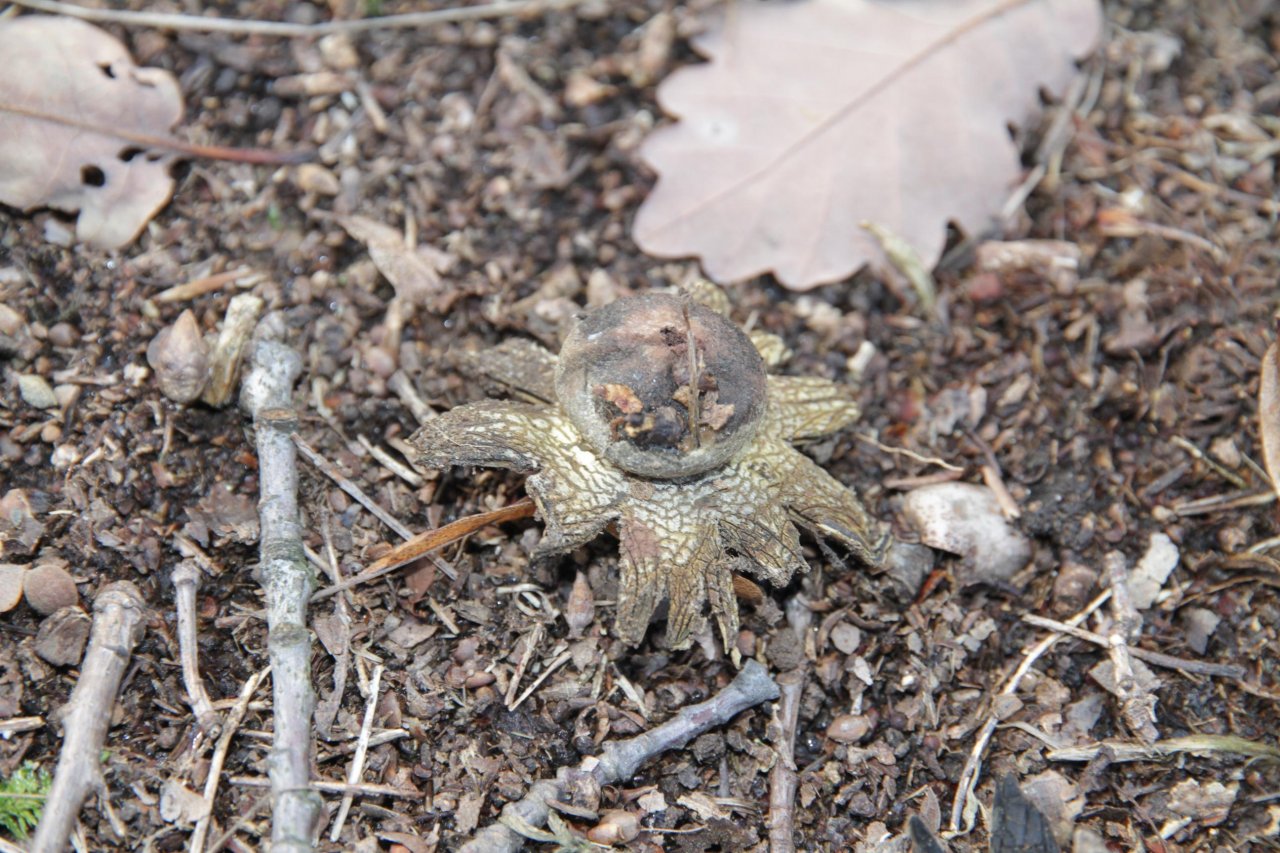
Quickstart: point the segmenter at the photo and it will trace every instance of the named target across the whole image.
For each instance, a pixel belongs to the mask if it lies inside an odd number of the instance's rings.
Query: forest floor
[[[1069,636],[1046,649],[1015,689],[1001,695],[1026,651],[1053,633],[1024,615],[1070,619],[1107,587],[1106,555],[1176,548],[1179,564],[1144,617],[1138,647],[1187,660],[1244,666],[1238,679],[1150,666],[1158,738],[1231,735],[1275,749],[1280,722],[1280,526],[1262,462],[1256,414],[1260,363],[1272,336],[1280,268],[1276,169],[1280,119],[1280,13],[1264,1],[1108,3],[1107,43],[1085,67],[1094,85],[1062,158],[999,238],[1065,240],[1081,250],[1079,276],[977,270],[972,251],[953,252],[937,273],[941,302],[933,317],[873,273],[799,295],[765,278],[729,288],[735,318],[779,335],[795,353],[785,371],[844,380],[862,345],[862,422],[811,452],[905,540],[915,538],[900,509],[907,489],[934,478],[1003,482],[1034,552],[1027,568],[996,582],[952,555],[914,592],[805,542],[812,574],[744,609],[740,646],[778,668],[806,663],[794,758],[799,775],[794,832],[798,849],[902,850],[909,815],[946,836],[960,777],[988,720],[999,720],[981,763],[973,830],[950,837],[951,850],[986,850],[997,779],[1012,775],[1079,850],[1280,850],[1280,764],[1211,745],[1173,754],[1102,752],[1086,763],[1049,759],[1054,747],[1140,741],[1097,676],[1108,650]],[[199,662],[213,700],[233,699],[267,660],[257,564],[257,459],[238,407],[172,404],[147,369],[147,344],[188,308],[204,332],[217,329],[234,294],[253,293],[279,316],[304,365],[298,396],[301,437],[414,532],[523,498],[523,477],[490,469],[396,474],[368,449],[397,450],[417,425],[394,371],[436,412],[483,395],[459,373],[456,354],[523,335],[556,349],[564,321],[578,306],[686,280],[696,265],[646,258],[629,239],[629,222],[653,180],[635,149],[660,116],[653,85],[667,69],[696,60],[687,42],[707,4],[648,0],[314,41],[111,27],[139,61],[178,74],[188,108],[184,137],[232,146],[320,148],[318,163],[297,169],[198,161],[183,168],[174,197],[132,246],[116,254],[54,244],[67,219],[0,208],[0,303],[6,306],[0,396],[1,563],[66,563],[87,610],[104,584],[125,578],[139,584],[154,612],[126,680],[105,752],[106,785],[123,839],[95,798],[81,815],[86,850],[185,850],[181,792],[201,791],[208,764],[180,677],[171,570],[185,556],[200,555]],[[373,665],[385,665],[373,732],[401,732],[371,748],[363,780],[417,791],[413,798],[359,797],[339,840],[321,849],[450,849],[538,780],[715,693],[735,667],[710,641],[673,653],[656,632],[634,649],[613,638],[617,545],[608,535],[554,568],[528,569],[541,524],[531,519],[489,527],[439,554],[452,576],[430,560],[313,605],[319,777],[344,781]],[[767,704],[604,790],[597,810],[624,809],[641,819],[631,850],[764,850],[775,732]],[[79,674],[35,652],[42,616],[24,604],[0,616],[0,719],[39,715],[46,725],[0,740],[0,779],[30,760],[52,770],[61,740],[54,720]],[[408,232],[442,265],[446,292],[412,312],[396,352],[387,353],[389,284],[338,219],[355,213]],[[400,540],[323,473],[301,461],[307,545],[347,576]],[[263,849],[269,829],[262,788],[223,782],[211,838],[233,829],[226,849]],[[262,688],[227,756],[229,777],[264,780],[272,709]],[[224,17],[311,21],[320,11],[287,0],[216,3]],[[589,579],[596,607],[582,638],[569,638],[563,614],[578,570]],[[24,373],[76,389],[51,410],[29,406],[18,385]],[[800,641],[781,614],[803,587],[817,632]],[[210,285],[191,298],[157,299],[168,287],[194,282]],[[1106,605],[1081,625],[1106,631]]]

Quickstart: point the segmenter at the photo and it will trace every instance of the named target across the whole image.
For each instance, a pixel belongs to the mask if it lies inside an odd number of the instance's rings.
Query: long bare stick
[[[168,13],[136,12],[89,8],[55,0],[11,0],[13,5],[86,20],[181,31],[209,32],[286,37],[315,37],[336,33],[350,33],[381,29],[420,27],[453,22],[482,19],[569,7],[584,0],[501,0],[488,4],[352,20],[331,21],[314,24],[300,24],[255,20],[242,20]]]
[[[82,804],[92,789],[98,789],[105,805],[108,795],[100,771],[101,755],[118,691],[133,650],[144,632],[145,604],[140,591],[129,581],[119,581],[106,586],[97,596],[94,603],[94,617],[89,644],[82,663],[80,677],[71,695],[63,722],[64,738],[53,781],[30,851],[34,853],[58,853],[66,848]]]
[[[726,723],[742,711],[779,696],[778,688],[763,665],[750,659],[730,684],[709,701],[683,708],[674,718],[651,730],[626,740],[606,742],[599,756],[585,759],[577,770],[592,773],[602,786],[630,779],[642,764],[665,751],[681,747],[702,733]],[[570,769],[562,767],[555,778],[536,781],[522,800],[505,805],[500,822],[486,827],[460,848],[458,853],[513,853],[523,846],[526,839],[507,825],[536,827],[546,821],[550,810],[549,801],[561,798]]]
[[[241,401],[253,418],[259,467],[260,571],[267,604],[268,642],[273,689],[273,743],[268,766],[272,787],[272,850],[278,853],[313,850],[312,838],[322,799],[309,788],[312,747],[312,720],[315,704],[310,667],[310,636],[307,626],[307,603],[315,587],[314,573],[304,555],[297,499],[298,477],[295,446],[290,437],[297,428],[297,415],[292,407],[291,389],[302,369],[299,356],[277,340],[263,339],[255,344],[252,369],[245,381]]]

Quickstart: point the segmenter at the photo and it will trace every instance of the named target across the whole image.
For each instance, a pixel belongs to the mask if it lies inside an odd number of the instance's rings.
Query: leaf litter
[[[1102,15],[1097,0],[921,0],[903,3],[876,3],[869,0],[810,0],[794,3],[736,2],[693,46],[711,61],[673,73],[658,89],[659,104],[679,121],[650,135],[640,153],[660,179],[637,215],[632,235],[644,251],[661,257],[698,256],[705,271],[718,282],[738,281],[770,271],[790,289],[805,290],[846,277],[868,263],[885,265],[884,249],[862,226],[867,222],[913,246],[928,268],[940,258],[950,220],[972,235],[988,229],[1022,176],[1018,148],[1006,128],[1035,119],[1041,88],[1060,94],[1078,73],[1076,60],[1091,51],[1101,33]]]
[[[1076,827],[1112,847],[1244,848],[1273,841],[1280,763],[1256,758],[1275,751],[1278,626],[1273,508],[1217,505],[1192,518],[1179,513],[1186,502],[1259,491],[1257,377],[1276,302],[1275,162],[1262,143],[1212,130],[1228,111],[1266,126],[1275,108],[1274,16],[1234,4],[1164,4],[1117,0],[1107,10],[1118,31],[1167,31],[1183,49],[1166,74],[1119,50],[1099,72],[1099,94],[1063,155],[1057,180],[1037,185],[1010,235],[1024,241],[1057,238],[1078,247],[1069,282],[1026,255],[981,271],[961,263],[936,271],[940,326],[925,322],[884,286],[833,285],[793,299],[774,284],[737,288],[735,317],[787,344],[797,374],[858,375],[867,441],[850,436],[807,449],[902,532],[901,496],[939,471],[978,484],[990,454],[1023,515],[1010,523],[1032,539],[1033,565],[1006,582],[957,588],[954,557],[901,597],[883,578],[843,567],[804,542],[824,585],[811,597],[817,641],[790,632],[773,593],[743,601],[742,652],[772,661],[790,645],[809,671],[796,732],[795,842],[799,849],[875,849],[873,840],[905,832],[904,815],[918,809],[935,832],[990,702],[998,714],[974,794],[975,830],[946,840],[955,853],[988,849],[987,805],[1006,771],[1023,787],[1051,767],[1087,793]],[[298,431],[404,523],[421,530],[513,503],[523,481],[503,472],[456,478],[427,470],[414,486],[372,462],[354,438],[396,450],[413,423],[400,390],[366,359],[394,290],[336,218],[352,211],[417,236],[404,245],[438,246],[457,256],[442,285],[456,299],[445,315],[419,309],[403,330],[398,363],[416,394],[439,410],[483,396],[456,366],[456,355],[508,341],[555,343],[557,311],[609,294],[680,283],[693,265],[653,263],[628,241],[625,230],[648,178],[635,156],[655,94],[623,72],[645,16],[671,14],[680,56],[699,7],[641,0],[478,26],[354,38],[361,86],[385,109],[388,130],[378,129],[356,96],[272,94],[271,79],[327,72],[316,46],[127,32],[135,57],[181,74],[198,129],[240,144],[319,144],[343,191],[332,203],[292,172],[203,165],[136,245],[120,253],[41,245],[40,219],[0,208],[0,460],[8,488],[28,489],[32,531],[0,512],[2,561],[27,566],[59,553],[72,564],[85,603],[110,580],[142,577],[155,615],[110,736],[107,784],[124,836],[101,808],[80,815],[88,847],[112,851],[153,838],[156,849],[186,849],[190,837],[155,808],[168,778],[198,791],[206,763],[194,759],[192,716],[175,670],[169,571],[184,549],[208,568],[197,604],[200,657],[211,698],[222,708],[264,664],[266,640],[247,545],[217,534],[176,533],[216,485],[252,496],[259,474],[243,422],[231,409],[171,405],[144,362],[147,343],[188,308],[212,332],[237,294],[259,296],[308,362]],[[608,541],[552,568],[529,565],[540,522],[487,524],[399,577],[351,585],[312,604],[313,626],[346,620],[346,649],[314,647],[316,687],[333,694],[332,740],[316,742],[318,776],[341,783],[366,705],[358,689],[375,658],[386,663],[359,812],[344,831],[344,848],[375,837],[419,851],[456,848],[476,809],[481,827],[544,778],[714,692],[733,671],[705,650],[620,649],[614,636],[617,567]],[[1066,636],[1032,664],[1010,695],[994,696],[1029,648],[1055,630],[1021,622],[1034,612],[1068,619],[1098,594],[1100,557],[1119,547],[1135,562],[1155,532],[1168,534],[1183,559],[1146,617],[1139,644],[1190,656],[1182,619],[1192,604],[1218,615],[1204,662],[1249,664],[1245,678],[1159,671],[1160,732],[1173,740],[1137,743],[1089,671],[1109,653],[1094,640]],[[775,758],[769,712],[757,710],[573,808],[642,814],[636,848],[763,850],[768,768]],[[19,602],[0,629],[0,733],[39,713],[38,728],[0,739],[0,777],[24,758],[48,761],[59,741],[50,718],[81,673],[41,659],[36,642],[47,617]],[[303,467],[307,544],[345,585],[383,552],[389,534],[327,478]],[[214,806],[214,835],[256,848],[267,821],[259,788],[272,709],[248,701]],[[512,163],[520,119],[536,114],[525,91],[493,80],[496,43],[564,112],[532,121],[582,171],[560,190]],[[1224,824],[1153,825],[1146,820],[1184,779],[1240,787]],[[1196,245],[1148,231],[1121,237],[1097,215],[1123,197],[1140,199],[1141,221],[1211,235],[1233,260],[1227,269]],[[158,302],[168,287],[251,265],[259,279]],[[67,406],[37,410],[21,401],[17,375],[43,375]],[[1137,280],[1156,334],[1111,346],[1136,308]],[[579,638],[568,639],[567,603],[580,574],[592,595]],[[612,93],[578,108],[566,100],[570,76],[601,81]],[[246,0],[239,14],[291,18],[310,6]],[[1079,751],[1078,763],[1051,763],[1047,742]],[[544,629],[523,670],[521,642],[535,624]],[[1082,566],[1076,592],[1060,595],[1055,579]],[[511,682],[532,693],[513,711],[502,701]],[[459,128],[451,109],[466,105],[475,121]],[[410,800],[375,796],[374,790],[418,791]],[[564,812],[579,838],[592,820]],[[562,274],[577,290],[540,289]],[[1105,631],[1105,610],[1080,626]],[[572,658],[542,678],[566,646]]]
[[[105,31],[73,18],[26,16],[0,22],[0,147],[0,202],[27,211],[44,206],[77,213],[76,238],[101,248],[118,248],[130,242],[171,196],[175,183],[169,171],[176,154],[125,141],[128,135],[166,136],[183,115],[183,101],[176,78],[165,69],[137,67],[123,44]]]

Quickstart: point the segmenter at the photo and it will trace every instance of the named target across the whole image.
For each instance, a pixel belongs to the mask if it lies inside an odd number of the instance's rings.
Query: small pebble
[[[74,327],[67,323],[63,322],[57,323],[48,330],[48,339],[54,346],[62,348],[68,348],[73,346],[79,341],[79,333]]]
[[[12,564],[0,564],[0,613],[4,613],[13,609],[21,601],[24,577],[27,570],[24,566]]]
[[[52,665],[59,666],[75,665],[81,661],[90,632],[93,620],[77,606],[67,606],[59,609],[42,621],[39,627],[33,649],[39,657]]]
[[[855,652],[861,643],[861,632],[857,627],[845,622],[841,622],[833,628],[830,636],[833,643],[840,652],[847,655]]]
[[[844,714],[834,718],[828,727],[826,734],[832,740],[843,743],[855,743],[861,741],[871,730],[871,723],[865,715]]]
[[[25,577],[23,590],[27,603],[40,614],[49,615],[61,608],[77,604],[79,600],[76,584],[69,572],[57,565],[46,564],[38,566],[28,572]]]
[[[21,374],[18,378],[20,396],[27,404],[38,409],[49,409],[55,407],[59,404],[52,388],[44,378],[36,374]]]
[[[611,845],[628,842],[635,839],[639,833],[639,819],[636,815],[620,810],[611,810],[604,813],[600,823],[587,832],[588,840],[598,844]]]
[[[21,314],[7,304],[0,303],[0,334],[11,336],[16,336],[25,324],[25,320]]]

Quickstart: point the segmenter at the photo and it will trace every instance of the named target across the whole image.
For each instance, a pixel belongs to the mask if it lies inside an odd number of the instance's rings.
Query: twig
[[[242,389],[242,402],[253,418],[259,464],[260,571],[267,604],[268,643],[273,689],[273,744],[268,763],[272,787],[272,850],[281,853],[311,851],[313,830],[322,799],[308,788],[312,747],[312,719],[315,703],[310,667],[310,644],[306,608],[315,584],[313,572],[303,553],[297,497],[298,479],[295,446],[290,437],[297,428],[297,416],[291,404],[291,389],[301,370],[301,360],[293,350],[276,340],[262,339],[255,344],[252,368]]]
[[[347,783],[354,786],[358,783],[363,772],[374,716],[378,702],[383,666],[379,664],[374,667],[370,681],[369,694],[355,752],[348,772]],[[337,816],[334,821],[330,834],[330,841],[337,842],[354,800],[354,794],[349,792],[343,796]]]
[[[203,804],[200,815],[189,842],[188,849],[194,853],[203,853],[206,839],[211,822],[215,797],[227,753],[234,736],[249,708],[253,696],[270,669],[266,668],[250,677],[244,684],[235,704],[229,713],[218,740],[211,759],[203,793]]]
[[[982,757],[991,737],[1000,722],[992,712],[983,724],[956,787],[956,792],[952,807],[949,830],[959,834],[966,805],[972,797],[978,781]],[[999,695],[1015,695],[1021,681],[1037,660],[1062,638],[1062,634],[1054,633],[1043,639],[1024,653],[1024,658],[1001,690]],[[1081,611],[1070,618],[1066,624],[1074,627],[1082,622],[1110,598],[1112,591],[1108,589],[1097,596]],[[965,832],[972,828],[972,822],[964,830]]]
[[[1170,441],[1196,459],[1204,463],[1233,485],[1242,490],[1248,488],[1248,484],[1243,478],[1202,451],[1192,443],[1180,436],[1174,436]]]
[[[1221,664],[1190,660],[1131,646],[1129,650],[1131,656],[1153,665],[1197,675],[1223,677],[1238,680],[1245,676],[1245,669],[1239,665]],[[1110,644],[1108,638],[1098,633],[1064,623],[1053,619],[1032,614],[1026,614],[1021,619],[1027,623],[1039,627],[1060,632],[1090,642],[1103,648],[1109,648]]]
[[[0,737],[8,738],[13,735],[42,728],[45,724],[44,718],[39,716],[27,716],[23,717],[16,717],[0,720]]]
[[[438,416],[436,412],[419,396],[411,381],[403,371],[397,369],[387,381],[387,386],[389,390],[393,391],[405,406],[414,416],[420,425]]]
[[[174,137],[162,136],[132,131],[118,125],[99,125],[67,115],[52,113],[0,100],[0,112],[9,113],[38,122],[57,125],[106,136],[147,148],[163,150],[182,157],[201,158],[253,164],[280,165],[294,165],[309,162],[316,153],[308,150],[283,152],[256,148],[239,148],[191,143]]]
[[[1139,682],[1133,667],[1129,644],[1140,636],[1142,620],[1130,597],[1127,582],[1127,565],[1125,556],[1117,551],[1111,551],[1103,559],[1112,591],[1111,606],[1113,618],[1112,629],[1107,637],[1117,695],[1121,702],[1122,716],[1131,731],[1146,743],[1152,743],[1160,737],[1155,726],[1155,697]]]
[[[591,773],[602,786],[630,779],[642,764],[665,751],[681,747],[697,736],[730,720],[744,710],[778,697],[778,688],[763,665],[750,659],[730,684],[708,701],[684,708],[672,719],[656,728],[626,740],[605,742],[599,756],[587,758],[577,769],[561,768],[555,779],[544,779],[535,783],[521,800],[505,805],[500,822],[488,826],[460,848],[459,853],[513,853],[522,847],[524,838],[508,826],[507,822],[520,826],[538,826],[547,820],[550,800],[563,799],[563,787],[572,772]]]
[[[871,445],[884,452],[896,455],[901,455],[923,464],[938,466],[949,472],[963,473],[964,469],[937,457],[927,457],[909,449],[884,444],[870,434],[854,433],[853,437],[860,441]]]
[[[394,786],[368,783],[351,784],[324,780],[314,780],[310,786],[313,790],[328,793],[345,794],[349,793],[359,796],[385,796],[406,799],[415,799],[423,797],[423,792],[413,788],[398,788]],[[270,781],[249,777],[233,777],[228,780],[233,785],[256,788],[269,787]],[[371,738],[371,746],[378,738]]]
[[[510,706],[513,711],[530,697],[545,680],[557,669],[572,658],[572,652],[566,650],[546,665],[542,672],[534,681]]]
[[[242,20],[168,13],[134,12],[88,8],[55,0],[10,0],[16,6],[93,21],[179,31],[227,33],[241,35],[311,38],[337,33],[351,33],[382,29],[422,27],[440,24],[567,8],[584,0],[515,0],[468,7],[459,7],[363,19],[321,22],[316,24],[301,24],[256,20]]]
[[[778,676],[780,697],[775,707],[775,720],[780,734],[775,748],[777,756],[770,775],[770,806],[768,818],[771,853],[791,853],[795,850],[794,835],[794,801],[798,780],[794,756],[795,739],[801,699],[808,672],[807,664],[802,662],[797,668]],[[803,644],[812,622],[812,611],[803,595],[795,595],[788,603],[786,609],[789,625]]]
[[[108,795],[100,772],[101,755],[119,688],[134,648],[144,633],[145,604],[140,591],[129,581],[118,581],[107,586],[97,596],[94,603],[94,618],[88,647],[81,665],[81,675],[70,697],[63,723],[64,738],[53,780],[31,848],[31,853],[59,853],[66,848],[84,799],[96,787],[107,811]]]
[[[175,606],[177,617],[177,633],[184,686],[188,702],[200,728],[212,737],[217,737],[218,716],[206,691],[199,673],[196,616],[196,598],[200,577],[200,570],[193,560],[183,560],[173,569],[173,580],[175,591]]]
[[[386,451],[380,447],[371,443],[364,435],[358,435],[357,440],[373,458],[393,473],[415,488],[421,487],[424,482],[423,478],[406,465],[393,457]]]
[[[336,483],[339,487],[402,538],[407,540],[413,538],[413,533],[393,516],[376,503],[357,485],[343,474],[330,462],[315,450],[303,439],[295,433],[291,437],[298,449],[308,460]]]
[[[525,498],[500,509],[462,518],[431,531],[427,531],[394,548],[358,574],[317,592],[312,598],[314,602],[378,578],[430,552],[457,541],[468,535],[489,525],[529,517],[534,514],[536,507],[531,499]]]

